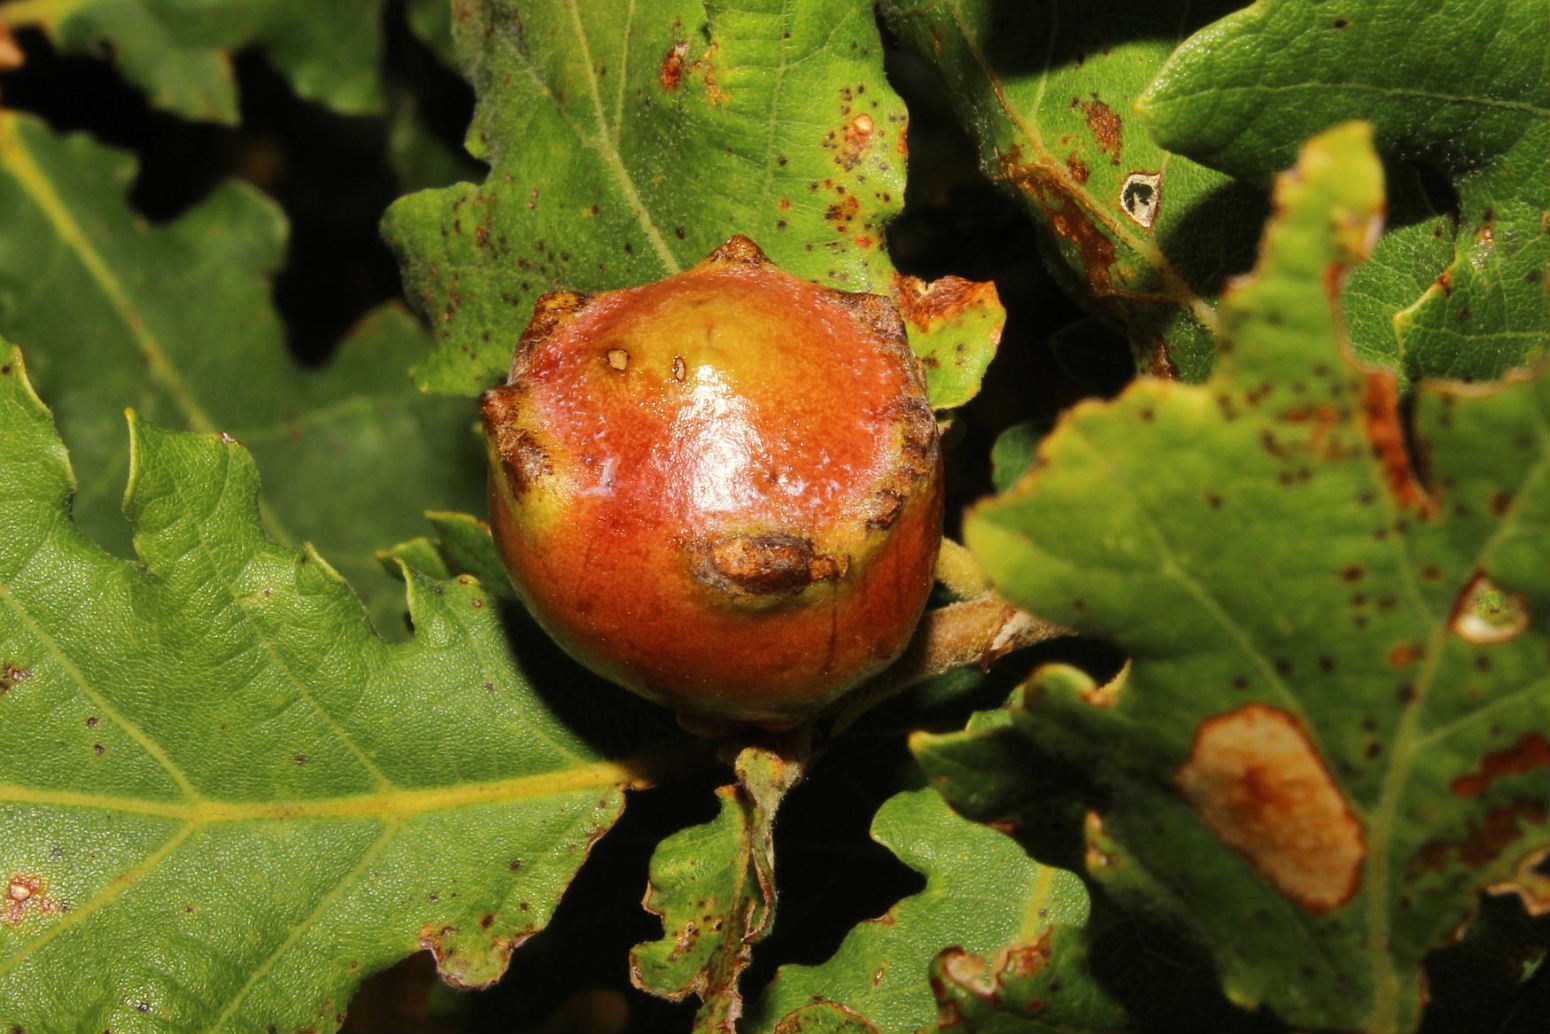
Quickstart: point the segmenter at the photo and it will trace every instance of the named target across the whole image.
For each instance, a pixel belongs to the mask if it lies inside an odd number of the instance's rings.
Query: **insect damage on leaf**
[[[1454,606],[1450,622],[1451,629],[1465,641],[1478,645],[1505,643],[1517,637],[1528,628],[1530,617],[1526,602],[1521,594],[1500,589],[1484,573],[1476,573],[1461,592]]]
[[[1261,704],[1250,704],[1207,720],[1199,726],[1189,759],[1172,777],[1180,792],[1218,836],[1239,852],[1282,893],[1313,913],[1322,913],[1345,903],[1357,890],[1366,853],[1364,829],[1298,720],[1287,712]]]
[[[30,918],[51,916],[67,910],[48,894],[48,880],[42,875],[35,873],[12,875],[5,880],[5,891],[0,903],[0,922],[9,927],[18,927]]]

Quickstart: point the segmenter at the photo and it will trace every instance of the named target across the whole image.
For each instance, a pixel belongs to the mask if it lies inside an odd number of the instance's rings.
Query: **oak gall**
[[[899,656],[911,636],[931,589],[942,516],[941,453],[923,376],[891,301],[828,289],[781,271],[747,238],[734,237],[694,268],[654,284],[587,296],[563,291],[542,297],[516,351],[507,383],[484,394],[483,411],[492,468],[490,491],[493,530],[515,587],[538,623],[580,663],[622,686],[688,715],[785,728],[801,722]]]

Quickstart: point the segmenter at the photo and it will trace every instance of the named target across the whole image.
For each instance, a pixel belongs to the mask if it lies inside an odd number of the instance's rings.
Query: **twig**
[[[1038,642],[1073,634],[1071,630],[1041,619],[1020,609],[992,590],[970,599],[926,612],[907,651],[897,662],[839,703],[830,735],[837,735],[879,702],[920,681],[969,664],[978,664],[984,668],[1012,651]]]

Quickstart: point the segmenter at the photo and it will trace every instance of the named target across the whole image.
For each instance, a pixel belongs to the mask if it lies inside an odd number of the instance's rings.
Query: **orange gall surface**
[[[588,296],[564,292],[543,296],[516,351],[507,385],[485,392],[483,408],[491,467],[492,526],[515,587],[539,624],[576,659],[602,676],[687,715],[790,728],[897,658],[912,634],[931,589],[942,518],[941,455],[923,376],[893,305],[883,297],[830,290],[781,271],[747,238],[734,237],[698,266],[660,282]]]

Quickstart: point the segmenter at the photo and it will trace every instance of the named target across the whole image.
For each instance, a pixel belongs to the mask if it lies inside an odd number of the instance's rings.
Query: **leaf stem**
[[[878,703],[923,680],[972,663],[985,667],[1014,650],[1047,640],[1073,634],[1071,630],[1021,610],[994,591],[987,591],[973,598],[926,612],[907,651],[889,668],[839,703],[830,735],[838,735]]]

